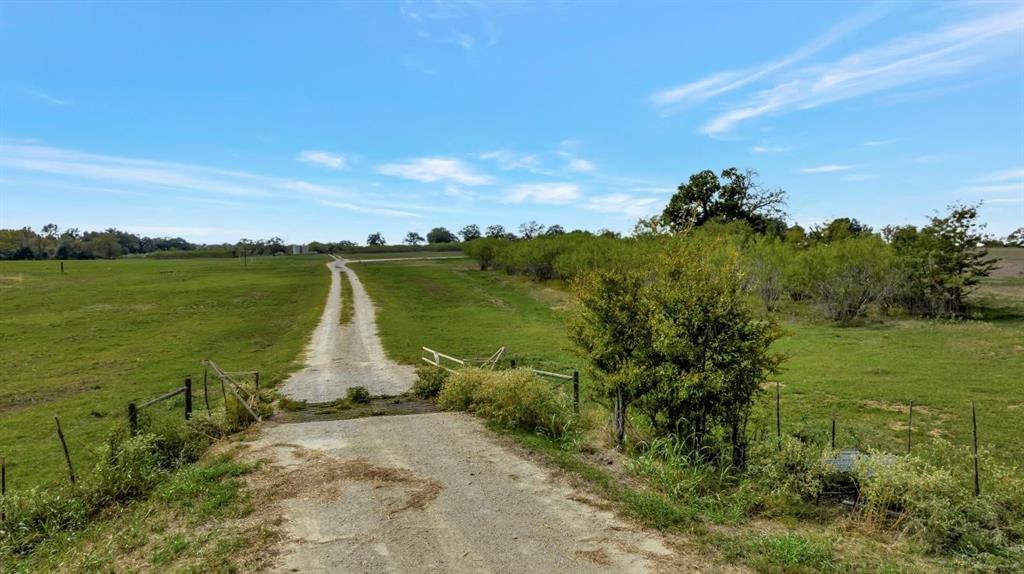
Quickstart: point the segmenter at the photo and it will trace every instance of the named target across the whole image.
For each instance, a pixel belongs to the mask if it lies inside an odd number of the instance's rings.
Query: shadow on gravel
[[[374,397],[367,403],[354,403],[345,398],[325,403],[309,403],[302,401],[279,401],[277,412],[272,417],[274,421],[285,423],[297,423],[319,421],[352,419],[376,416],[387,416],[431,413],[440,411],[434,402],[410,395],[401,395],[390,397]]]

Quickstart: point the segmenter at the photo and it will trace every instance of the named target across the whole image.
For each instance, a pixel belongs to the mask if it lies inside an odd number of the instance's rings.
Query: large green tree
[[[757,173],[751,170],[742,171],[732,166],[718,174],[710,170],[705,170],[690,176],[689,180],[679,186],[662,213],[662,221],[674,231],[681,231],[697,227],[712,221],[742,221],[748,223],[755,231],[781,234],[785,227],[782,221],[785,192],[780,189],[766,190],[756,183]]]

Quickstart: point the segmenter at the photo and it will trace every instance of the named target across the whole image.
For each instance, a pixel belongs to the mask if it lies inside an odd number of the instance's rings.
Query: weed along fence
[[[215,410],[223,409],[224,419],[230,430],[236,430],[262,420],[259,371],[226,372],[211,360],[203,360],[202,403],[197,403],[199,390],[191,377],[184,378],[182,385],[148,400],[130,402],[127,406],[127,424],[130,435],[137,436],[154,417],[159,417],[163,424],[172,420],[172,424],[187,424],[194,419],[196,407],[205,409],[207,419],[213,419]],[[75,455],[74,449],[69,447],[69,440],[74,438],[61,423],[61,417],[54,415],[57,442],[66,466],[68,481],[73,484],[79,483],[73,462]],[[0,455],[0,496],[6,496],[8,482],[8,458]],[[223,403],[217,403],[218,396],[211,393],[211,374],[215,385],[219,380],[221,389],[219,396]]]
[[[494,369],[505,352],[506,347],[502,346],[494,353],[475,366],[471,359],[460,359],[424,346],[422,352],[421,360],[426,363],[450,372],[459,367],[476,366]],[[571,374],[559,373],[527,367],[522,367],[536,375],[562,381],[571,381],[574,411],[578,414],[580,402],[579,393],[579,369],[574,369]],[[516,358],[511,358],[508,363],[511,369],[519,368]]]
[[[837,428],[837,417],[833,412],[830,423],[830,447],[836,454],[828,463],[834,470],[842,474],[852,474],[858,461],[865,454],[858,448],[845,447],[837,450],[836,444]],[[970,464],[973,476],[973,490],[974,496],[980,496],[981,492],[977,412],[975,402],[971,400],[970,405],[971,445]],[[783,447],[783,397],[780,383],[776,382],[774,392],[774,432],[779,452]],[[908,456],[912,453],[913,443],[914,401],[910,400],[906,405],[906,448],[904,455]],[[896,459],[897,454],[893,454],[882,461],[882,464],[892,464]],[[844,492],[827,492],[822,495],[847,494]],[[843,501],[848,505],[855,506],[857,501]]]

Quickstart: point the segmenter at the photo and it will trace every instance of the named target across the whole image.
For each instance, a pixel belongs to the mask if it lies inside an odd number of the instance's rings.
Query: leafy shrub
[[[840,240],[829,244],[817,244],[807,252],[807,266],[811,291],[815,299],[821,306],[827,318],[840,322],[848,322],[864,315],[869,305],[877,301],[887,292],[892,282],[893,255],[891,249],[876,236],[866,236]]]
[[[496,257],[497,253],[507,245],[509,241],[503,239],[493,238],[477,238],[462,244],[463,251],[470,257],[476,259],[481,270],[487,270],[492,266]]]
[[[371,395],[366,388],[361,386],[354,386],[356,387],[351,387],[346,390],[346,399],[352,403],[359,404],[366,404],[370,402]]]
[[[747,287],[759,296],[768,311],[777,310],[780,299],[786,291],[786,263],[788,259],[795,257],[795,251],[790,247],[774,238],[760,236],[750,242],[745,253],[749,271],[747,279]]]
[[[860,487],[861,519],[868,523],[902,530],[927,542],[933,550],[971,555],[987,554],[1024,556],[1024,480],[1018,470],[990,460],[983,461],[990,479],[980,495],[975,497],[966,476],[957,476],[953,471],[954,466],[939,466],[914,456],[895,457],[874,451],[858,461],[855,467],[855,475]],[[959,466],[966,467],[967,452],[959,448]],[[936,448],[954,449],[940,443]]]
[[[598,392],[614,402],[616,443],[623,445],[626,414],[631,403],[644,414],[657,434],[673,434],[688,441],[693,453],[703,452],[702,446],[718,432],[731,433],[733,464],[742,465],[747,416],[766,376],[775,370],[782,358],[769,350],[778,333],[773,322],[758,319],[741,290],[742,276],[738,253],[730,240],[711,238],[669,241],[655,262],[646,269],[597,271],[576,281],[575,290],[579,302],[568,324],[569,337],[596,375]]]
[[[562,438],[576,431],[579,425],[570,399],[550,383],[538,379],[527,370],[495,371],[475,368],[459,369],[450,376],[438,395],[438,403],[444,410],[465,410],[495,421],[502,426],[536,432],[554,438]]]
[[[417,380],[413,384],[412,391],[415,395],[424,399],[435,398],[441,390],[448,378],[449,373],[444,369],[430,365],[420,365],[416,369]]]

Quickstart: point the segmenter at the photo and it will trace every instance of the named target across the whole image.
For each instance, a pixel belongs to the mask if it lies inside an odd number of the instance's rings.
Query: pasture
[[[906,318],[876,318],[856,326],[840,327],[792,309],[779,317],[786,334],[776,345],[788,358],[775,378],[781,386],[783,431],[827,436],[833,412],[837,419],[837,446],[886,449],[897,453],[906,448],[906,404],[914,400],[913,442],[918,446],[938,436],[962,444],[969,444],[971,399],[977,402],[981,446],[1001,460],[1016,461],[1024,454],[1018,431],[1024,427],[1024,279],[996,276],[980,290],[985,304],[978,318],[959,321],[940,321]],[[565,285],[555,282],[540,284],[494,271],[479,272],[471,261],[440,261],[371,263],[355,268],[378,307],[378,326],[388,354],[402,362],[417,364],[423,344],[458,357],[486,357],[502,344],[523,365],[566,372],[582,364],[569,347],[562,316],[573,302]],[[774,392],[768,392],[758,407],[754,431],[774,432]],[[583,373],[582,386],[586,398],[587,376]]]
[[[65,479],[63,455],[56,435],[53,416],[59,414],[75,466],[83,470],[93,463],[93,451],[114,421],[123,421],[129,401],[146,400],[180,385],[189,375],[196,384],[195,416],[203,416],[201,358],[211,358],[228,370],[259,370],[266,384],[274,384],[291,371],[321,312],[329,283],[324,257],[250,258],[247,267],[236,259],[151,260],[138,259],[67,261],[62,275],[57,261],[0,261],[0,417],[0,456],[7,457],[8,487],[18,489]]]

